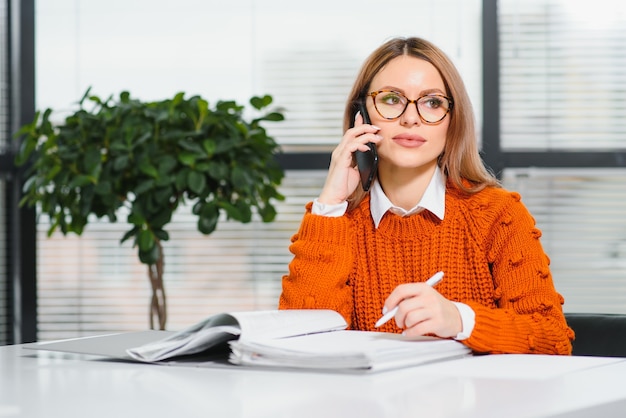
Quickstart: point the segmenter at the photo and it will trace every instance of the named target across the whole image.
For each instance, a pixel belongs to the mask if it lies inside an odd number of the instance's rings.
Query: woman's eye
[[[425,105],[430,108],[438,108],[442,106],[442,100],[438,98],[429,98],[424,101],[424,103]]]
[[[401,97],[397,95],[393,94],[386,94],[382,99],[383,103],[391,105],[398,104],[402,102]]]

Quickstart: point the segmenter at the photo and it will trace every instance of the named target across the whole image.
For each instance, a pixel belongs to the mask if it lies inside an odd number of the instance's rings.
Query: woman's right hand
[[[332,152],[328,174],[322,191],[317,201],[323,204],[334,205],[345,202],[350,195],[354,192],[360,181],[360,176],[357,168],[353,161],[353,153],[359,150],[364,152],[369,150],[367,143],[371,142],[375,144],[379,143],[383,137],[376,133],[381,129],[374,125],[364,124],[361,113],[357,113],[355,120],[355,126],[347,130],[338,146]]]

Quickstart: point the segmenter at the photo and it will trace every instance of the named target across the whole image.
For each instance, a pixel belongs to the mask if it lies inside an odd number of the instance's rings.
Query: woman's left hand
[[[385,301],[386,310],[391,310],[398,305],[398,310],[394,318],[398,327],[404,329],[404,336],[415,336],[431,334],[444,338],[455,337],[462,329],[462,322],[460,314],[456,306],[433,288],[425,283],[409,283],[398,285]]]

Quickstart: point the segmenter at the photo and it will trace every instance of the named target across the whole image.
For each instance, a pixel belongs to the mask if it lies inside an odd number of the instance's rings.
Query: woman
[[[299,232],[293,237],[290,249],[295,256],[284,279],[279,305],[281,309],[334,309],[344,316],[351,329],[402,332],[407,336],[428,335],[458,339],[478,353],[525,353],[570,354],[573,332],[568,328],[562,312],[563,297],[555,291],[548,261],[539,241],[540,233],[518,194],[505,191],[485,168],[478,152],[471,104],[458,71],[442,51],[427,41],[417,38],[398,38],[385,43],[366,60],[352,89],[344,115],[344,136],[332,155],[327,179],[319,197],[308,205]],[[368,193],[361,188],[359,173],[353,161],[355,151],[368,151],[368,142],[376,145],[379,161],[376,177]],[[376,329],[375,324],[382,314],[397,307],[394,319]],[[363,115],[352,110],[363,100],[372,123],[364,123]],[[444,278],[433,287],[423,282],[441,270]]]

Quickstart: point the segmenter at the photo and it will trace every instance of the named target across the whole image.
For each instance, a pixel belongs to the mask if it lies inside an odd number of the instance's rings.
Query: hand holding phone
[[[364,191],[368,191],[370,187],[377,169],[378,161],[378,156],[376,146],[374,143],[370,142],[366,144],[370,149],[367,151],[355,151],[355,157],[360,175],[362,188],[363,187]],[[364,100],[359,101],[358,109],[363,119],[364,123],[371,124],[371,122]],[[352,118],[353,124],[354,126],[354,120],[356,116],[356,111]]]

